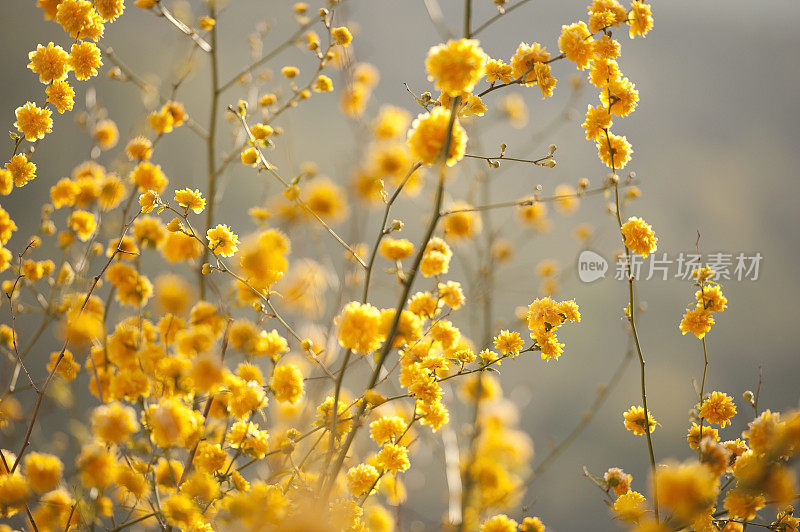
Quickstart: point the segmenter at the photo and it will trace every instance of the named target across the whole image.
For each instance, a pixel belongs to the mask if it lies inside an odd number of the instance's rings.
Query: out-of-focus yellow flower
[[[428,113],[420,114],[413,123],[408,135],[408,143],[412,156],[426,165],[434,164],[443,153],[448,135],[448,128],[450,120],[450,111],[441,107],[437,107]],[[452,166],[457,162],[462,159],[465,153],[467,138],[466,132],[456,119],[453,124],[449,152],[446,157],[446,166]]]
[[[435,81],[435,87],[452,96],[457,96],[464,92],[471,92],[485,72],[486,55],[480,47],[479,41],[472,39],[461,39],[459,40],[451,40],[446,43],[435,46],[430,49],[426,61],[426,66],[429,81]]]

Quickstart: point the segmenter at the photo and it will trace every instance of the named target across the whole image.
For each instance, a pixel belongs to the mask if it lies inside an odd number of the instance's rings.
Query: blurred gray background
[[[710,364],[707,389],[725,391],[735,398],[740,413],[721,434],[724,440],[736,438],[753,416],[740,394],[756,386],[759,366],[764,376],[760,407],[781,410],[798,404],[797,302],[800,297],[798,236],[800,105],[797,98],[800,9],[795,0],[654,2],[655,29],[644,39],[629,40],[625,31],[616,32],[623,46],[621,69],[636,85],[642,99],[635,114],[615,121],[614,131],[627,136],[636,151],[626,171],[635,171],[644,197],[625,208],[625,216],[641,215],[657,230],[659,253],[693,252],[699,229],[701,251],[764,255],[758,281],[722,281],[730,304],[708,336]],[[536,263],[553,257],[565,269],[557,297],[577,299],[583,315],[583,323],[562,328],[566,354],[557,362],[546,363],[531,355],[503,365],[504,393],[520,406],[521,426],[535,441],[537,463],[577,422],[624,355],[628,339],[620,312],[628,300],[625,283],[609,279],[583,285],[573,271],[581,245],[570,236],[576,224],[589,221],[596,229],[592,248],[610,259],[620,245],[615,221],[606,212],[603,197],[584,198],[579,211],[568,218],[552,212],[553,232],[536,236],[518,225],[513,211],[493,211],[492,223],[523,248],[512,263],[499,271],[495,303],[496,327],[516,326],[513,310],[540,295]],[[552,530],[616,530],[598,490],[582,477],[582,465],[599,474],[614,465],[634,475],[633,488],[644,492],[648,463],[644,440],[623,429],[621,412],[640,401],[638,367],[634,361],[595,419],[576,442],[529,489],[524,499]],[[493,178],[492,201],[515,200],[541,185],[546,196],[560,183],[574,184],[583,176],[598,186],[606,173],[580,127],[587,103],[596,104],[596,88],[586,85],[570,107],[578,111],[571,121],[558,121],[570,102],[569,77],[578,72],[564,60],[552,68],[559,81],[554,98],[541,102],[538,88],[513,89],[526,97],[530,114],[529,126],[518,131],[492,116],[503,90],[485,98],[490,111],[478,124],[481,147],[471,143],[467,152],[494,155],[500,142],[508,143],[510,156],[537,158],[551,142],[558,145],[556,169],[510,166]],[[695,292],[686,281],[641,281],[637,292],[647,311],[640,313],[639,330],[647,363],[649,407],[662,425],[652,435],[657,459],[692,457],[685,443],[688,412],[696,400],[691,381],[702,372],[702,351],[696,338],[681,336],[677,324]],[[418,113],[402,83],[418,91],[431,90],[422,65],[429,47],[442,41],[420,1],[349,0],[338,21],[355,21],[359,28],[353,50],[357,59],[378,65],[382,75],[369,110],[388,102]],[[349,182],[353,159],[365,150],[350,140],[351,127],[337,110],[338,93],[314,96],[310,102],[280,119],[288,134],[278,138],[274,161],[288,176],[303,160],[315,160],[325,174],[342,183]],[[27,68],[27,52],[51,39],[67,47],[68,39],[30,2],[2,0],[6,15],[0,22],[0,115],[10,128],[14,110],[33,94],[39,102],[44,88]],[[37,147],[38,179],[1,202],[23,228],[11,243],[12,249],[37,226],[38,206],[52,184],[89,156],[91,144],[73,123],[75,113],[56,117],[55,132]],[[102,47],[111,46],[136,73],[156,73],[166,80],[188,49],[188,41],[165,22],[129,3],[125,16],[108,28]],[[554,52],[561,25],[586,18],[586,2],[539,0],[518,9],[478,36],[489,55],[509,59],[520,41],[538,41]],[[245,38],[261,20],[288,20],[289,1],[231,1],[220,20],[221,79],[227,79],[249,62]],[[161,141],[155,156],[175,185],[205,188],[205,147],[185,126]],[[79,85],[76,110],[82,107],[86,86],[92,86],[121,131],[121,145],[102,161],[111,160],[141,123],[144,109],[137,101],[138,89],[107,80],[108,60],[99,79]],[[261,178],[234,164],[217,218],[245,232],[252,226],[241,206],[262,193]],[[207,65],[202,57],[197,71],[177,94],[195,120],[207,124]],[[444,473],[437,448],[430,448],[406,477],[411,492],[436,484]],[[418,241],[431,196],[425,192],[415,199],[401,199],[393,214],[407,222],[406,237]],[[432,531],[447,507],[438,493],[414,501],[411,519],[424,520]],[[306,50],[290,49],[270,65],[274,71],[291,62],[310,72],[314,63]],[[461,32],[463,1],[441,0],[441,6],[454,34]],[[395,300],[391,277],[378,275],[376,302],[387,306]],[[295,30],[295,22],[274,27],[263,46],[266,51]],[[497,12],[489,0],[474,0],[474,27]],[[448,192],[450,198],[462,198],[473,173],[463,171]],[[237,87],[225,93],[223,106],[247,95]],[[309,252],[310,245],[294,239],[294,260]],[[543,132],[533,150],[530,137],[552,122],[560,124]],[[470,337],[468,312],[454,318]],[[192,1],[194,16],[206,13],[201,2]],[[467,416],[454,405],[454,421],[463,422]],[[457,247],[456,253],[474,254],[470,245]],[[352,224],[342,223],[341,230],[347,236]],[[464,280],[459,267],[450,278]],[[231,143],[222,135],[224,150]]]

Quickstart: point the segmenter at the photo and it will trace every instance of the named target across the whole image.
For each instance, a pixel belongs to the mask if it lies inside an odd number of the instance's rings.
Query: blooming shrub
[[[37,0],[45,18],[54,22],[53,43],[31,45],[28,67],[44,87],[16,109],[8,159],[0,173],[0,194],[14,202],[16,189],[56,174],[37,165],[37,143],[58,141],[59,116],[81,107],[75,99],[99,75],[137,86],[152,97],[139,129],[121,132],[109,111],[96,104],[81,112],[81,123],[94,145],[90,158],[50,183],[38,228],[25,227],[0,206],[0,269],[8,313],[0,329],[4,362],[0,393],[0,530],[123,530],[136,527],[190,530],[395,530],[409,495],[403,480],[424,442],[440,437],[447,473],[446,516],[424,516],[448,530],[545,531],[546,507],[535,517],[523,503],[526,486],[549,463],[531,471],[532,445],[503,396],[502,371],[536,352],[546,366],[571,355],[557,335],[582,321],[578,294],[556,299],[558,265],[548,260],[538,265],[543,293],[521,311],[518,326],[494,330],[491,314],[492,268],[511,259],[515,246],[490,228],[485,212],[514,208],[522,224],[539,233],[549,229],[548,208],[570,214],[593,195],[607,195],[624,256],[647,256],[657,250],[657,233],[643,218],[621,213],[639,194],[634,175],[619,176],[635,153],[627,138],[611,131],[637,108],[640,93],[620,69],[620,33],[645,37],[654,26],[650,5],[640,1],[592,0],[587,17],[497,57],[490,56],[476,36],[512,7],[494,0],[499,14],[474,28],[468,0],[463,35],[431,46],[423,66],[431,89],[377,108],[371,105],[380,70],[355,58],[358,29],[339,23],[344,2],[329,0],[316,7],[297,2],[290,13],[271,13],[296,30],[288,40],[263,53],[264,34],[257,35],[253,61],[229,81],[220,77],[217,19],[224,20],[225,8],[210,0],[197,20],[185,20],[163,0]],[[695,296],[677,328],[698,338],[705,363],[686,438],[687,460],[679,462],[655,456],[653,437],[666,437],[647,404],[645,353],[637,328],[636,274],[627,267],[624,317],[641,367],[641,402],[625,412],[620,426],[639,438],[650,463],[650,478],[634,478],[613,463],[601,477],[585,471],[621,527],[637,531],[742,530],[749,524],[779,531],[799,530],[791,505],[798,492],[791,464],[800,452],[800,411],[759,412],[757,393],[744,395],[755,417],[741,437],[721,442],[720,433],[740,411],[728,393],[706,390],[707,336],[728,302],[710,267],[693,271]],[[558,90],[561,69],[578,71],[596,90],[581,125],[606,177],[593,189],[586,179],[520,199],[493,203],[487,194],[453,198],[452,182],[472,179],[468,161],[485,163],[484,174],[507,165],[525,165],[545,173],[556,166],[556,145],[530,158],[512,156],[504,143],[497,155],[478,155],[481,124],[493,116],[523,128],[529,117],[518,93],[489,106],[508,87],[529,91],[546,102]],[[152,12],[190,42],[189,72],[198,58],[210,64],[210,117],[203,125],[177,97],[190,72],[178,76],[169,95],[163,94],[101,43],[116,21],[134,9]],[[285,141],[282,117],[330,92],[338,93],[339,109],[363,136],[362,153],[347,184],[326,177],[310,162],[293,176],[274,165],[271,149]],[[159,163],[163,138],[184,127],[206,145],[206,187],[191,188]],[[253,230],[231,224],[219,204],[225,173],[238,163],[272,183],[263,200],[248,206]],[[70,419],[71,445],[49,454],[46,407],[71,389],[89,390],[93,405]],[[467,241],[479,245],[480,279],[489,286],[475,301],[451,272]],[[420,235],[390,216],[392,205],[423,192],[432,200]],[[367,227],[367,244],[347,239],[344,227],[355,211],[375,208],[381,224]],[[345,259],[316,244],[308,255],[293,254],[292,242],[325,238]],[[36,358],[46,332],[54,333],[62,346],[43,361]],[[281,51],[295,45],[308,54],[300,66],[280,63]],[[377,278],[394,283],[388,306],[373,294]],[[484,332],[460,325],[472,308],[483,313]],[[450,414],[461,402],[472,415],[461,430]],[[20,335],[19,324],[39,318],[39,328]],[[764,518],[767,505],[777,506],[774,520]],[[577,236],[585,241],[592,229],[579,226]],[[220,138],[227,126],[234,144]]]

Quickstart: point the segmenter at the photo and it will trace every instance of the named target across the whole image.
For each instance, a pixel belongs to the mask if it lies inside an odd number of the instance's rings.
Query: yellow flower
[[[95,139],[98,146],[103,150],[107,150],[115,146],[118,142],[119,134],[118,129],[114,121],[109,119],[105,119],[98,122],[94,127],[92,131],[92,135]]]
[[[538,517],[526,517],[520,525],[520,532],[545,532],[545,526],[542,522]]]
[[[488,519],[481,525],[480,532],[516,532],[518,523],[515,520],[511,519],[504,514],[499,514]]]
[[[10,194],[13,189],[14,185],[13,176],[10,171],[4,169],[0,169],[0,195],[6,195]]]
[[[253,125],[250,129],[252,134],[255,139],[259,140],[263,140],[265,139],[274,133],[274,129],[271,126],[260,123]]]
[[[24,507],[27,500],[31,495],[30,485],[27,479],[22,476],[18,471],[12,474],[6,474],[0,475],[0,515],[4,516],[10,516],[15,515],[16,511]]]
[[[586,140],[595,140],[599,142],[604,142],[605,133],[613,124],[612,116],[606,108],[602,106],[595,106],[587,105],[586,118],[582,125],[586,132]]]
[[[630,483],[632,479],[631,475],[627,474],[622,470],[618,468],[610,468],[604,475],[604,479],[608,487],[612,489],[617,496],[619,496],[630,491]]]
[[[731,517],[741,519],[747,521],[754,519],[758,510],[766,506],[766,499],[761,495],[749,493],[739,488],[728,490],[724,503],[724,508],[729,511]]]
[[[596,141],[599,157],[603,163],[607,166],[616,170],[623,169],[630,160],[633,150],[630,144],[625,136],[618,136],[609,132],[607,137],[603,136]]]
[[[63,48],[50,42],[46,47],[39,44],[35,51],[30,52],[28,56],[30,61],[27,67],[39,76],[40,82],[46,84],[56,81],[61,81],[65,79],[69,69],[68,58],[69,56]]]
[[[153,190],[149,190],[139,196],[139,203],[141,207],[143,213],[147,213],[151,212],[158,204],[159,198],[157,193]]]
[[[60,481],[63,469],[63,463],[58,457],[53,455],[35,452],[30,452],[25,456],[24,465],[24,470],[28,481],[33,489],[40,493],[54,489]]]
[[[282,402],[294,403],[302,396],[304,387],[303,375],[299,368],[293,364],[286,364],[275,367],[273,375],[270,381],[270,386],[277,401]]]
[[[250,147],[241,152],[241,160],[243,164],[248,165],[255,166],[259,161],[259,156],[258,152],[255,147]]]
[[[593,58],[595,41],[592,38],[591,33],[584,22],[579,22],[566,26],[562,26],[562,33],[558,40],[559,48],[569,60],[575,63],[579,70],[584,70]]]
[[[714,319],[710,311],[699,307],[692,309],[687,309],[680,323],[679,328],[683,335],[692,332],[698,339],[702,339],[715,323]]]
[[[731,398],[725,393],[714,391],[711,396],[704,401],[700,409],[699,415],[709,423],[719,424],[723,428],[730,424],[730,420],[736,413],[736,408]]]
[[[388,139],[398,137],[404,133],[411,121],[410,113],[404,109],[389,105],[384,105],[381,109],[374,123],[373,128],[375,136],[380,139]]]
[[[636,217],[631,217],[622,226],[621,231],[624,238],[625,246],[633,252],[645,257],[656,251],[657,239],[651,226],[646,223],[643,219]]]
[[[406,239],[385,238],[381,243],[379,250],[382,256],[391,261],[403,260],[409,257],[413,252],[414,248],[413,243]]]
[[[640,1],[634,1],[632,4],[631,10],[628,16],[629,26],[630,24],[629,33],[630,38],[633,38],[637,35],[641,35],[644,37],[652,28],[654,23],[650,5]]]
[[[68,224],[71,230],[76,233],[79,239],[84,242],[88,240],[92,235],[97,227],[94,215],[90,212],[81,210],[77,210],[70,215],[68,220]]]
[[[171,125],[175,127],[181,126],[188,117],[185,108],[182,103],[174,101],[168,101],[162,106],[161,113],[171,116]]]
[[[550,64],[536,63],[534,67],[534,73],[536,77],[536,83],[542,92],[542,99],[548,96],[552,96],[557,82],[556,78],[552,76]]]
[[[367,464],[360,464],[349,469],[346,476],[348,488],[354,496],[359,497],[376,488],[379,477],[379,473],[374,466]]]
[[[603,59],[614,59],[620,55],[621,49],[620,43],[608,35],[603,35],[600,39],[595,42],[595,51],[598,58]]]
[[[220,444],[204,440],[198,444],[193,464],[201,471],[210,473],[218,471],[223,468],[226,464],[228,457],[227,453],[221,448]]]
[[[353,422],[350,414],[348,411],[348,406],[344,401],[340,400],[337,404],[336,412],[337,418],[337,427],[336,432],[340,437],[350,431]],[[329,396],[317,407],[316,418],[317,418],[316,425],[321,426],[330,427],[332,423],[332,414],[334,401],[334,397]]]
[[[149,115],[148,120],[151,128],[159,135],[172,132],[174,125],[174,119],[171,113],[162,108],[160,111],[154,111]]]
[[[152,155],[153,146],[151,141],[145,137],[139,136],[130,140],[126,146],[125,150],[128,156],[129,160],[133,161],[138,160],[149,160]]]
[[[6,210],[0,207],[0,244],[6,244],[11,237],[12,233],[17,230],[17,226]]]
[[[431,318],[438,312],[439,306],[438,298],[429,292],[418,292],[409,300],[409,310],[415,314],[423,318]]]
[[[268,333],[265,331],[261,331],[256,338],[253,350],[253,355],[258,357],[263,356],[267,356],[276,362],[281,355],[287,353],[289,349],[287,340],[280,335],[274,328],[273,330]]]
[[[524,341],[520,337],[519,333],[506,330],[502,330],[494,339],[494,347],[499,350],[502,355],[513,358],[517,356],[524,345]]]
[[[314,85],[314,92],[328,92],[333,91],[333,83],[330,77],[324,75],[320,75],[317,79]]]
[[[190,497],[182,493],[176,493],[163,500],[161,505],[164,517],[169,525],[177,527],[182,530],[190,530],[201,517],[200,510]]]
[[[766,452],[775,441],[775,437],[781,425],[780,413],[774,413],[767,409],[758,417],[748,424],[748,430],[742,433],[742,437],[747,438],[749,445],[754,452],[761,453]]]
[[[305,189],[303,193],[303,200],[306,206],[318,216],[327,222],[332,223],[343,219],[347,216],[348,210],[348,206],[346,202],[346,194],[344,190],[328,178],[315,178]]]
[[[82,37],[88,37],[82,31],[93,24],[92,16],[93,8],[91,2],[84,0],[62,0],[58,5],[55,19],[64,29],[68,33],[75,39],[80,33]]]
[[[487,109],[481,98],[475,95],[471,95],[467,98],[466,105],[462,110],[460,116],[471,116],[473,115],[483,117]]]
[[[115,208],[122,201],[125,191],[125,187],[120,178],[113,174],[105,177],[100,184],[100,190],[98,198],[98,204],[103,211],[109,211]]]
[[[73,110],[75,93],[73,88],[65,81],[55,81],[46,88],[47,102],[53,105],[59,114],[63,114],[65,111],[69,111]]]
[[[645,427],[648,426],[650,434],[654,431],[657,425],[661,425],[653,417],[652,412],[648,411],[647,416],[649,423],[645,422],[645,412],[643,407],[639,406],[632,406],[628,411],[623,414],[625,428],[631,431],[636,435],[640,436],[645,434]]]
[[[420,114],[413,123],[408,135],[408,144],[412,156],[426,165],[434,164],[443,153],[447,138],[450,119],[450,111],[441,107],[437,107],[428,113]],[[453,124],[450,146],[446,159],[447,166],[452,166],[464,157],[467,140],[466,132],[456,119]]]
[[[426,246],[420,265],[420,272],[426,277],[430,277],[447,273],[449,270],[449,265],[453,254],[451,249],[441,238],[433,237]]]
[[[633,112],[638,104],[639,96],[634,84],[625,78],[610,80],[601,91],[600,96],[600,100],[606,108],[609,108],[611,113],[618,116],[626,116]]]
[[[613,507],[620,520],[636,522],[646,513],[645,498],[643,495],[635,491],[631,491],[619,496],[615,502]]]
[[[299,74],[299,68],[292,66],[284,66],[281,70],[281,74],[285,77],[289,79],[296,78]]]
[[[493,83],[499,80],[507,84],[512,80],[512,69],[511,65],[505,63],[500,59],[491,59],[486,62],[485,68],[487,77],[487,82]]]
[[[687,433],[686,439],[691,449],[698,449],[700,444],[703,440],[710,439],[713,441],[719,441],[719,437],[718,430],[706,425],[702,426],[702,439],[701,436],[701,427],[693,422]]]
[[[350,349],[359,354],[365,355],[375,350],[380,346],[384,339],[381,333],[381,314],[379,310],[371,305],[357,302],[350,302],[344,308],[341,313],[335,320],[338,327],[337,337],[341,346],[345,348]]]
[[[606,85],[621,78],[621,71],[617,62],[613,59],[599,58],[595,58],[590,68],[589,78],[589,82],[596,87],[605,90]]]
[[[411,466],[408,457],[408,449],[401,445],[391,443],[387,443],[378,453],[376,457],[377,464],[385,470],[394,474],[405,471]]]
[[[544,63],[550,59],[550,55],[538,42],[531,45],[521,42],[511,60],[512,74],[513,78],[522,78],[523,84],[529,86],[537,83],[537,75],[535,71],[535,64]]]
[[[682,464],[667,463],[657,468],[655,480],[659,496],[659,503],[670,510],[681,523],[690,523],[713,506],[716,499],[718,488],[718,477],[700,463],[695,461]]]
[[[589,27],[592,32],[596,33],[605,27],[613,25],[617,25],[627,19],[627,12],[623,6],[616,0],[594,0],[588,11],[591,17]],[[605,24],[597,25],[592,23],[593,19],[602,20]],[[604,15],[598,19],[597,15]]]
[[[76,79],[81,80],[87,80],[97,75],[98,69],[102,64],[101,56],[99,48],[93,42],[84,41],[84,42],[73,44],[71,48],[69,60],[70,68],[74,71]]]
[[[206,202],[199,190],[192,190],[187,188],[179,190],[175,191],[174,201],[180,206],[188,210],[192,210],[195,214],[199,214],[203,212]]]
[[[333,28],[332,32],[332,36],[336,44],[347,47],[352,41],[353,37],[350,31],[346,26],[339,27]]]
[[[144,418],[150,433],[150,439],[156,445],[163,448],[180,447],[189,447],[198,436],[203,424],[203,418],[201,413],[193,410],[174,398],[162,398],[158,403],[152,404],[147,408]]]
[[[464,304],[465,300],[461,284],[455,281],[449,281],[445,283],[438,283],[437,287],[439,300],[453,309],[458,309]]]
[[[471,205],[463,201],[456,201],[447,209],[454,212],[445,216],[443,224],[446,237],[455,240],[472,238],[482,230],[482,222],[480,216],[473,210]]]
[[[207,31],[213,29],[216,23],[216,19],[206,16],[201,16],[198,20],[198,24],[200,28]]]
[[[712,283],[704,285],[700,290],[696,291],[695,296],[698,303],[698,308],[703,308],[711,312],[721,312],[725,310],[727,303],[727,299],[723,294],[719,285]]]
[[[209,241],[208,247],[215,253],[225,257],[229,257],[234,255],[238,249],[239,240],[237,235],[231,232],[230,228],[227,225],[219,224],[214,228],[207,230],[207,238]]]
[[[388,442],[395,442],[406,432],[407,424],[403,418],[399,416],[383,416],[370,423],[370,436],[376,443],[381,444]]]
[[[27,102],[24,106],[18,107],[15,112],[16,118],[14,125],[25,137],[29,141],[33,141],[44,138],[45,134],[52,132],[52,110],[45,108],[39,108],[35,103]]]
[[[5,169],[11,173],[15,186],[19,187],[23,186],[36,177],[35,173],[37,168],[35,164],[27,159],[26,154],[15,154],[5,165]]]
[[[92,414],[92,431],[97,438],[108,443],[120,443],[125,441],[132,434],[138,431],[140,427],[137,421],[137,415],[135,410],[131,407],[118,402],[113,402],[96,407]]]
[[[426,62],[426,66],[429,81],[435,81],[435,87],[452,96],[457,96],[465,92],[471,92],[485,72],[486,55],[481,48],[478,41],[473,39],[448,40],[447,44],[441,44],[433,47],[429,50]]]
[[[133,169],[130,175],[131,181],[136,184],[141,192],[153,191],[158,194],[162,193],[168,182],[168,180],[162,171],[160,165],[154,165],[146,161],[142,161]]]
[[[94,0],[94,4],[95,8],[104,21],[110,22],[119,17],[123,12],[125,7],[124,4],[124,0]]]

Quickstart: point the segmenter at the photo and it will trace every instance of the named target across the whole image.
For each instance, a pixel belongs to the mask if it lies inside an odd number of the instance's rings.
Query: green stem
[[[209,125],[207,140],[207,171],[208,175],[207,192],[208,197],[205,228],[206,232],[212,227],[216,196],[216,182],[218,176],[216,170],[216,136],[219,94],[218,58],[217,49],[217,30],[215,24],[210,31],[211,49],[210,53],[211,65],[211,99]],[[198,269],[200,292],[200,300],[204,299],[206,291],[205,277],[202,273],[202,265],[208,260],[209,249],[205,244],[201,262]],[[209,5],[209,15],[212,19],[216,19],[216,7],[212,1]]]

